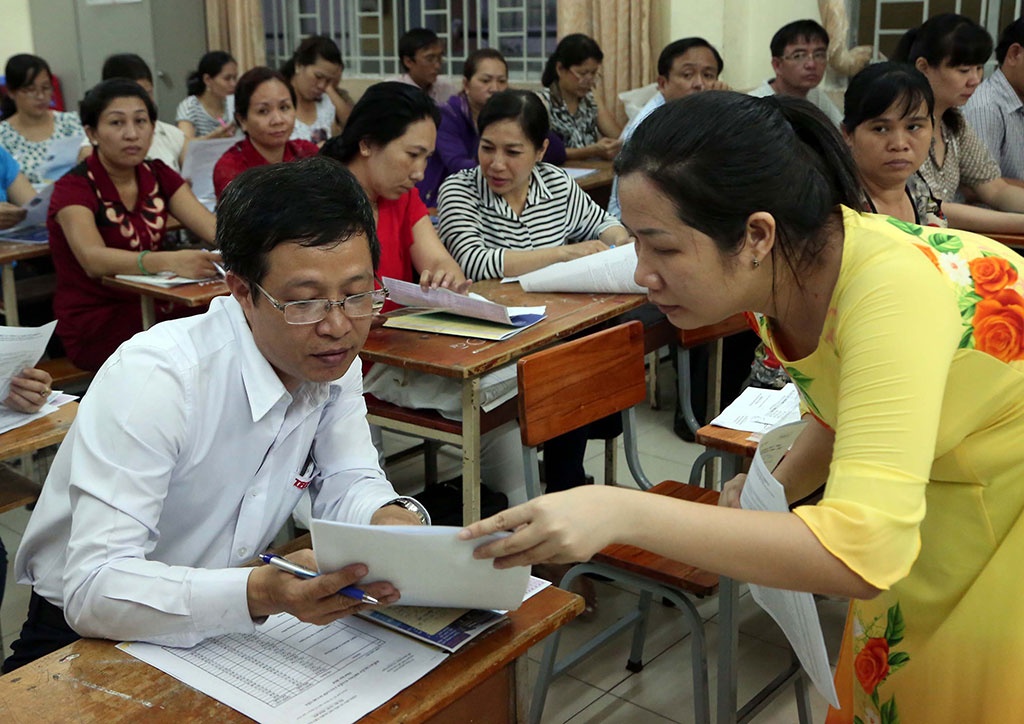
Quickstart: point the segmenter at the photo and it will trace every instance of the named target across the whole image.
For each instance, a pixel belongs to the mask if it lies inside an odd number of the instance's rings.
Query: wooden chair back
[[[533,448],[554,437],[609,415],[629,408],[644,400],[646,395],[643,325],[637,320],[553,347],[520,359],[518,363],[518,405],[522,445]]]

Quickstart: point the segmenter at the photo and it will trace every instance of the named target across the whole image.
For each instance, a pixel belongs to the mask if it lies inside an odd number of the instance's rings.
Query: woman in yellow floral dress
[[[1024,279],[1024,260],[994,241],[965,232],[927,228],[854,210],[862,199],[855,169],[835,129],[809,103],[783,98],[756,99],[725,92],[701,94],[664,106],[645,120],[617,160],[624,221],[638,240],[636,279],[673,323],[684,329],[708,324],[740,311],[757,312],[761,335],[797,384],[811,421],[775,472],[793,502],[825,483],[822,501],[783,514],[738,509],[742,476],[727,483],[719,509],[609,487],[593,486],[540,497],[466,529],[465,539],[506,528],[515,534],[477,549],[477,557],[494,557],[498,566],[585,560],[610,542],[633,544],[745,581],[784,588],[849,596],[852,600],[836,681],[842,708],[830,711],[830,723],[1013,722],[1024,709],[1024,625],[1024,577],[1018,571],[1024,551]]]

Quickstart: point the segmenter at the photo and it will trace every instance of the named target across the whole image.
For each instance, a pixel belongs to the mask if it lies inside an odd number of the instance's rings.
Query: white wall
[[[0,34],[0,64],[5,63],[7,58],[17,53],[32,53],[34,49],[30,19],[29,0],[0,0],[0,22],[4,30]]]
[[[717,47],[725,61],[724,80],[735,88],[743,90],[751,88],[772,75],[769,46],[772,35],[785,23],[804,18],[820,19],[817,0],[691,0],[660,0],[667,33],[661,46],[675,39],[692,36],[702,36]]]

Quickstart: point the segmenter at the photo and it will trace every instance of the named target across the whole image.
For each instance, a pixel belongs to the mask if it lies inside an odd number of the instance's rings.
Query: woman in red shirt
[[[280,73],[267,67],[259,66],[246,72],[239,80],[235,88],[235,101],[236,121],[247,137],[224,153],[215,166],[213,177],[215,193],[218,199],[232,179],[246,169],[267,164],[285,162],[314,155],[318,152],[318,147],[309,141],[289,139],[294,128],[296,116],[296,93]]]
[[[154,274],[166,271],[194,279],[215,276],[217,253],[204,250],[162,251],[169,212],[205,242],[214,243],[215,217],[200,204],[182,178],[160,160],[144,161],[152,140],[156,109],[151,98],[136,82],[113,78],[94,87],[80,104],[80,116],[94,152],[55,184],[47,219],[51,253],[58,278],[53,307],[57,318],[57,331],[72,362],[83,369],[96,370],[121,343],[143,329],[138,296],[102,286],[100,277],[119,274]],[[167,306],[157,308],[158,318],[163,319],[185,313]]]

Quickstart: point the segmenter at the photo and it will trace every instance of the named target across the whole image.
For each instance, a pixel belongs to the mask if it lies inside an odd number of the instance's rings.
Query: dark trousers
[[[62,610],[33,591],[30,599],[28,615],[18,639],[12,644],[12,655],[5,660],[1,671],[6,674],[78,640],[80,636],[72,630],[66,621]]]
[[[613,439],[623,432],[620,413],[616,413],[554,438],[544,443],[544,479],[548,493],[566,490],[586,483],[586,474],[583,465],[588,439]]]

